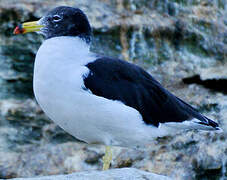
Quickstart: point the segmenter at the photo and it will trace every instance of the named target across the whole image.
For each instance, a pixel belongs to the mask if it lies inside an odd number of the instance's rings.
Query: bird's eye
[[[54,15],[53,17],[53,21],[57,22],[61,20],[62,18],[58,15]]]

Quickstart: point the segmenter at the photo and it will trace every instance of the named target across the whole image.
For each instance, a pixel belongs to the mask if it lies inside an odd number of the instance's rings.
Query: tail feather
[[[191,120],[189,120],[183,121],[183,123],[187,121],[192,122],[191,126],[192,125],[193,127],[191,128],[195,129],[210,130],[221,131],[223,130],[219,127],[218,123],[217,123],[210,119],[200,113],[194,108],[180,99],[178,98],[179,101],[183,104],[184,104],[184,110],[190,114],[191,114]],[[189,124],[188,122],[187,124]]]
[[[204,118],[202,121],[199,119],[194,118],[190,120],[188,120],[181,122],[172,122],[162,124],[164,125],[171,128],[184,129],[195,129],[209,131],[214,131],[219,133],[223,132],[223,131],[216,122],[213,121],[205,117]]]
[[[207,121],[206,122],[202,121],[197,121],[197,123],[208,127],[209,129],[212,128],[211,130],[221,130],[221,129],[218,124],[219,123],[217,123],[210,119],[206,117],[204,117]]]
[[[171,94],[170,98],[171,97],[176,98],[172,101],[174,101],[175,109],[174,108],[175,112],[177,108],[177,110],[179,113],[177,117],[179,118],[180,116],[180,120],[172,121],[168,121],[160,124],[162,125],[162,126],[174,129],[175,130],[176,128],[181,129],[196,129],[208,131],[223,132],[223,130],[219,127],[218,123],[217,123],[201,114],[200,112],[182,100],[175,96],[173,97]],[[169,103],[167,108],[173,104]]]

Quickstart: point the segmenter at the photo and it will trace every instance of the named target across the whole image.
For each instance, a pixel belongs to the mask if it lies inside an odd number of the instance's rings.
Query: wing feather
[[[149,74],[141,68],[135,65],[122,60],[104,57],[102,57],[86,65],[90,70],[90,72],[88,76],[84,78],[84,83],[87,89],[89,89],[95,95],[104,97],[108,99],[114,100],[118,100],[122,102],[126,105],[134,108],[140,112],[146,124],[151,124],[158,127],[159,123],[174,122],[181,122],[197,118],[203,123],[207,124],[209,119],[205,117],[192,107],[183,101],[172,94],[161,86],[161,84],[157,81]]]

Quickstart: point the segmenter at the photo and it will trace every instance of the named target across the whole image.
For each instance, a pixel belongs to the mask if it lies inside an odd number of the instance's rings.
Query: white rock
[[[67,175],[57,175],[34,178],[17,178],[13,180],[149,180],[169,180],[171,179],[165,176],[155,174],[132,168],[123,168],[121,169],[113,169],[106,171],[88,171],[75,173]]]

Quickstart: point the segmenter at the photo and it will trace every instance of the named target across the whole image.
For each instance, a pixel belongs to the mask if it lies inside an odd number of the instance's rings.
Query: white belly
[[[145,125],[138,111],[133,108],[127,106],[120,102],[106,99],[105,98],[94,95],[88,91],[83,90],[83,75],[86,75],[90,70],[82,64],[81,59],[86,62],[92,59],[85,52],[84,56],[74,54],[73,58],[69,52],[63,52],[61,48],[52,52],[46,51],[48,43],[44,43],[37,54],[34,73],[34,91],[36,99],[45,113],[55,122],[66,131],[75,137],[88,143],[100,143],[108,145],[130,146],[134,146],[148,144],[152,139],[152,138],[157,136],[157,128]],[[46,59],[46,54],[50,55]],[[53,57],[49,54],[53,53]]]

